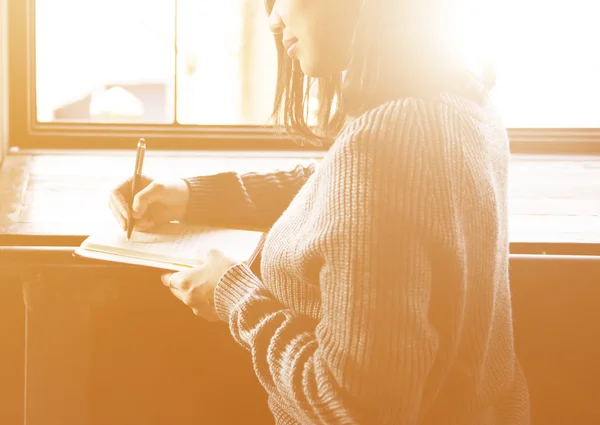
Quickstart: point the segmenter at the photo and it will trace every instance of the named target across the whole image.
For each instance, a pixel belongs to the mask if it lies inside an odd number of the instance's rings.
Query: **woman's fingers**
[[[214,308],[214,304],[213,300],[214,294],[214,289],[211,290],[211,285],[205,282],[205,270],[202,266],[197,268],[174,273],[168,273],[161,276],[161,280],[164,286],[168,287],[171,293],[178,299],[191,308],[194,314],[207,320],[215,322],[220,320]]]
[[[111,195],[111,199],[109,202],[109,208],[116,219],[120,227],[124,230],[126,230],[127,226],[127,221],[118,207],[113,201]]]
[[[187,292],[181,291],[180,290],[169,287],[170,292],[177,298],[189,307],[191,307],[192,303],[192,301],[191,294]]]
[[[174,273],[167,277],[168,286],[172,287],[180,291],[187,292],[193,287],[193,280],[194,274],[198,274],[199,270],[195,269],[190,269]]]
[[[168,287],[172,287],[171,282],[171,278],[174,273],[169,273],[161,275],[161,280],[164,286]]]
[[[116,190],[110,193],[109,206],[113,214],[122,228],[126,231],[128,216],[128,210],[129,206],[124,197],[119,191]],[[149,216],[149,211],[146,212],[140,219],[136,219],[134,225],[134,229],[138,231],[146,231],[152,228],[155,224],[153,220]]]
[[[219,317],[214,310],[215,309],[210,307],[207,307],[203,308],[192,308],[192,312],[197,316],[201,317],[210,322],[220,322],[220,318]]]
[[[117,190],[113,190],[110,195],[109,201],[114,210],[118,212],[126,221],[127,215],[128,204],[124,197],[122,193]]]
[[[141,218],[143,219],[137,220],[135,221],[134,226],[135,229],[143,232],[149,230],[153,227],[155,223],[151,220],[146,218]]]
[[[132,206],[133,208],[133,214],[134,218],[142,218],[151,204],[155,202],[159,201],[163,198],[164,194],[164,185],[154,182],[152,182],[135,195]]]
[[[164,185],[156,182],[152,179],[146,176],[142,176],[141,186],[140,190],[130,204],[131,178],[125,181],[111,191],[109,198],[109,207],[112,213],[115,217],[120,227],[126,230],[129,217],[129,209],[131,204],[133,217],[135,220],[134,229],[138,231],[148,231],[156,224],[151,213],[150,206],[159,201],[164,197]],[[160,206],[159,203],[152,208]]]
[[[190,307],[195,307],[194,298],[197,304],[197,302],[205,297],[206,289],[206,285],[204,285],[202,276],[203,270],[202,268],[196,268],[173,273],[168,273],[161,276],[161,280],[164,286],[168,287],[174,295]]]
[[[179,291],[186,291],[189,289],[191,282],[188,275],[187,271],[182,271],[180,272],[163,274],[161,277],[161,280],[164,285],[172,289]]]

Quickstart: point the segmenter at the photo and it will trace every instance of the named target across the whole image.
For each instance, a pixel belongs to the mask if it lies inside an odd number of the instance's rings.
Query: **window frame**
[[[0,0],[0,166],[3,162],[8,148],[8,61],[8,30],[7,28],[8,22],[7,10],[8,6],[8,0]]]
[[[153,150],[217,150],[221,151],[240,150],[249,151],[262,150],[277,151],[310,149],[314,152],[315,146],[304,148],[289,138],[275,132],[267,126],[214,126],[171,124],[165,125],[157,124],[47,123],[37,122],[35,87],[35,0],[17,0],[8,2],[8,36],[10,40],[8,51],[9,88],[8,107],[10,113],[9,146],[13,149],[57,149],[62,150],[81,149],[112,150],[133,147],[139,137],[144,137],[152,143]],[[508,128],[511,151],[516,153],[572,154],[600,155],[600,128]],[[320,149],[325,150],[330,146],[324,145]]]

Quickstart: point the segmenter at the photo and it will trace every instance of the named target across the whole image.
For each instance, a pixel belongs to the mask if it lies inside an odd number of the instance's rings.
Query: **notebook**
[[[126,233],[116,225],[98,232],[85,239],[79,248],[75,250],[74,255],[99,260],[150,267],[166,270],[179,271],[195,267],[202,264],[208,253],[211,249],[217,249],[234,261],[251,265],[261,250],[265,237],[265,233],[260,231],[222,228],[177,223],[173,222],[161,225],[147,232],[134,231],[130,239],[126,239]]]

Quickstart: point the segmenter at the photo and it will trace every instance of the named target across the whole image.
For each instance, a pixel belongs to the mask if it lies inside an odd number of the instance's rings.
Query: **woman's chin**
[[[303,73],[309,77],[316,78],[325,77],[329,77],[335,73],[321,65],[308,61],[303,61],[302,59],[298,59],[299,63]]]
[[[312,64],[310,61],[304,60],[300,57],[297,56],[295,59],[296,59],[301,69],[304,74],[310,77],[315,77],[315,75],[313,75],[314,71]]]
[[[330,77],[338,74],[343,71],[344,66],[337,66],[329,61],[317,60],[306,58],[299,55],[295,58],[298,60],[300,67],[305,75],[313,78],[317,78]]]

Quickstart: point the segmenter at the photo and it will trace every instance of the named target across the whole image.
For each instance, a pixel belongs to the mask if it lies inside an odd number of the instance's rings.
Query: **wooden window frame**
[[[2,164],[8,149],[8,68],[8,18],[7,14],[8,8],[8,0],[0,0],[0,165]]]
[[[274,133],[270,128],[263,126],[209,126],[176,124],[162,125],[50,123],[37,122],[35,87],[35,0],[0,0],[8,10],[7,16],[9,44],[8,53],[9,86],[8,107],[10,114],[10,124],[7,143],[12,150],[47,149],[95,149],[108,150],[129,148],[134,145],[140,136],[152,141],[153,150],[181,150],[256,151],[303,150],[303,148],[288,138]],[[571,154],[600,155],[600,128],[562,128],[508,129],[512,153]],[[315,150],[315,146],[310,146],[310,150]],[[330,146],[322,146],[323,151]]]

